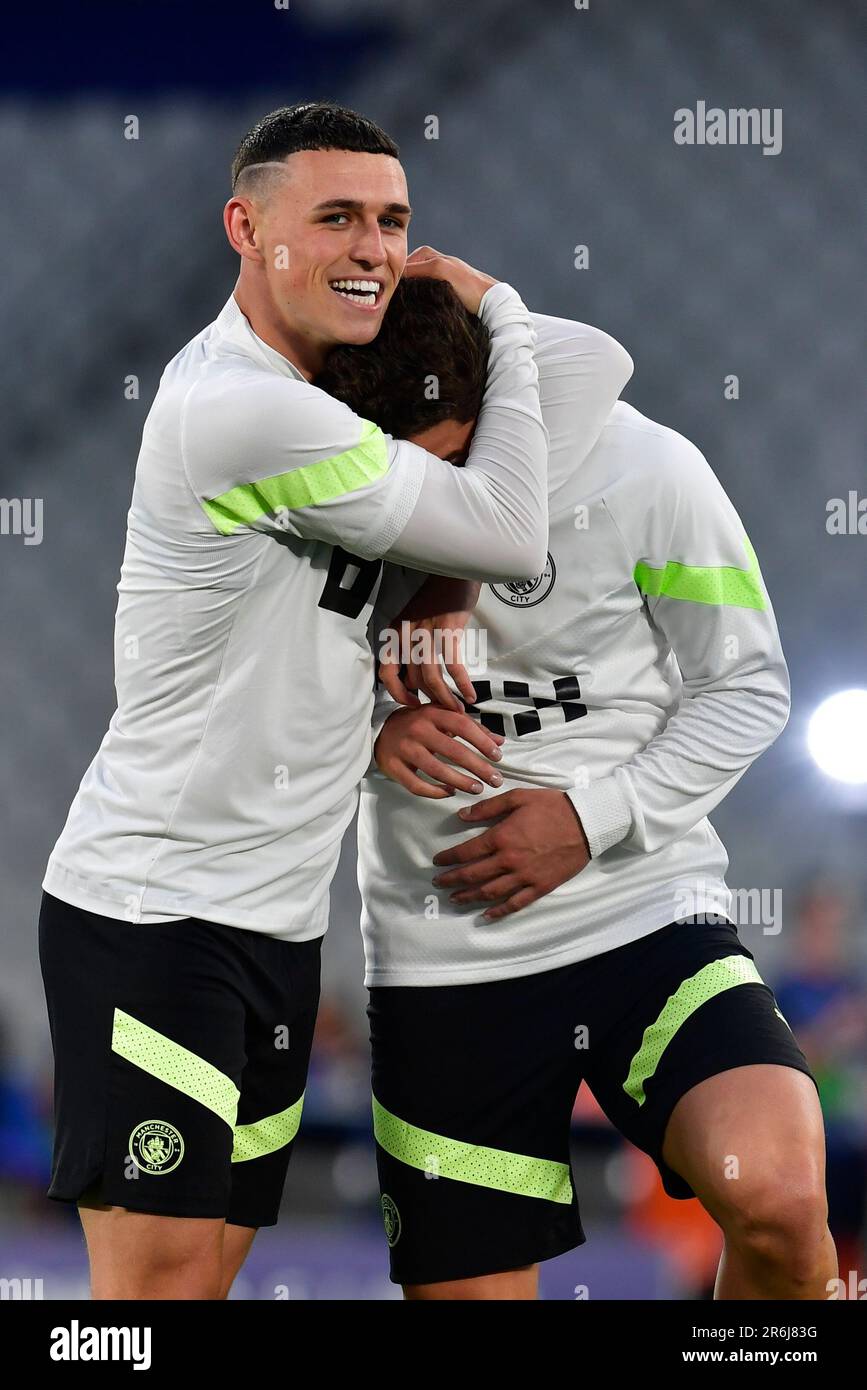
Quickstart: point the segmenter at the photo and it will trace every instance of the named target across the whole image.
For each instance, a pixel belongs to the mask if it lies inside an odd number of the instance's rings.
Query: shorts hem
[[[130,1200],[128,1194],[124,1194],[122,1200],[118,1200],[116,1195],[105,1191],[97,1178],[66,1188],[65,1192],[48,1189],[45,1195],[51,1201],[68,1204],[77,1204],[87,1195],[101,1205],[113,1206],[140,1213],[168,1216],[219,1219],[226,1217],[226,1204],[201,1202],[181,1198],[162,1203],[150,1198]]]
[[[587,1237],[582,1230],[571,1237],[540,1253],[537,1246],[532,1253],[522,1252],[508,1259],[493,1259],[489,1262],[479,1259],[470,1268],[452,1269],[445,1273],[441,1269],[434,1273],[426,1270],[423,1276],[389,1273],[390,1281],[398,1285],[416,1285],[440,1283],[482,1277],[508,1272],[556,1258],[587,1243]]]
[[[226,1216],[226,1224],[234,1225],[258,1230],[262,1228],[276,1226],[279,1221],[279,1212],[275,1213],[269,1213],[265,1216],[249,1218],[241,1214],[233,1213]]]

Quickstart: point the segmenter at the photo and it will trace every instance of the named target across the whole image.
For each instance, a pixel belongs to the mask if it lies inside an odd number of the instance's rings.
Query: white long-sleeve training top
[[[487,671],[470,670],[479,697],[473,715],[505,738],[499,792],[528,787],[562,788],[575,804],[593,857],[583,872],[525,909],[493,923],[481,919],[485,905],[457,906],[432,885],[434,853],[485,831],[457,820],[460,805],[480,798],[460,793],[445,801],[418,798],[374,770],[363,784],[359,820],[359,880],[363,901],[362,925],[369,985],[463,984],[538,972],[607,951],[691,913],[728,914],[727,853],[706,816],[783,729],[789,713],[789,683],[773,610],[744,527],[707,461],[684,437],[616,403],[590,452],[575,427],[583,325],[535,315],[542,409],[550,438],[549,475],[550,542],[546,565],[533,581],[485,584],[466,637],[468,650],[478,650],[477,628],[487,637]],[[419,581],[389,567],[377,606],[373,631],[381,633]],[[396,706],[380,691],[375,716],[375,733]]]
[[[109,916],[145,923],[194,916],[295,941],[321,935],[327,924],[328,890],[370,753],[374,666],[365,634],[384,558],[489,579],[538,570],[547,547],[546,435],[541,419],[530,316],[515,290],[502,282],[486,292],[479,313],[491,332],[488,380],[478,429],[464,474],[409,442],[394,440],[304,379],[291,362],[258,338],[232,296],[216,320],[169,362],[145,425],[128,525],[115,628],[116,713],[78,791],[45,873],[44,888],[64,901]],[[596,352],[590,375],[607,399],[615,354]]]

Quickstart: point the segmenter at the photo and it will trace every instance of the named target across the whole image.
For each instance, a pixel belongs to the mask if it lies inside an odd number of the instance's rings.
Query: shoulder
[[[601,433],[598,445],[610,458],[617,480],[635,486],[645,496],[702,485],[715,477],[705,457],[697,446],[677,431],[650,419],[625,402],[616,402]]]
[[[283,448],[348,447],[358,439],[360,419],[345,405],[309,383],[260,368],[255,364],[239,356],[220,358],[205,363],[189,382],[183,405],[183,424],[185,440],[192,448],[203,441],[208,447],[234,448],[252,438],[261,444],[271,442]]]

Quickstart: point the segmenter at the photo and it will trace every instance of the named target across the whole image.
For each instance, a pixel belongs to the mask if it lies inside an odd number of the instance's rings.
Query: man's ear
[[[250,199],[234,195],[226,204],[223,216],[224,226],[228,240],[235,251],[245,259],[261,262],[264,258],[258,244],[261,234],[258,226],[259,220],[255,206]]]

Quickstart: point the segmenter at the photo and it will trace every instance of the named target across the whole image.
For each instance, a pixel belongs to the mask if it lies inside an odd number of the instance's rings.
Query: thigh
[[[776,1005],[773,993],[760,976],[751,953],[744,948],[733,925],[704,923],[699,920],[675,923],[617,952],[618,976],[600,977],[599,989],[611,995],[611,1023],[599,1047],[590,1051],[585,1079],[607,1115],[622,1134],[655,1159],[667,1194],[683,1199],[696,1195],[687,1177],[667,1163],[663,1150],[668,1123],[681,1098],[710,1078],[742,1068],[775,1067],[802,1073],[807,1092],[816,1090],[807,1062]]]
[[[677,1101],[666,1128],[662,1155],[667,1166],[685,1180],[712,1216],[724,1223],[727,1213],[758,1200],[770,1190],[798,1203],[824,1188],[824,1125],[817,1089],[809,1076],[794,1068],[772,1064],[751,1064],[718,1073],[695,1085]]]
[[[231,1197],[227,1219],[232,1226],[256,1228],[277,1223],[287,1170],[301,1121],[307,1073],[319,1001],[321,939],[295,943],[258,938],[247,943],[251,958],[247,974],[245,1047],[246,1053],[231,1160]]]
[[[576,1087],[571,1004],[559,971],[519,979],[451,987],[379,987],[370,991],[374,1128],[392,1280],[405,1285],[430,1285],[520,1269],[574,1247],[584,1240],[569,1164],[570,1121]]]
[[[93,1206],[85,1202],[79,1204],[79,1212],[87,1245],[91,1276],[91,1292],[94,1300],[184,1300],[215,1299],[220,1297],[225,1226],[224,1220],[155,1215],[116,1207]]]

